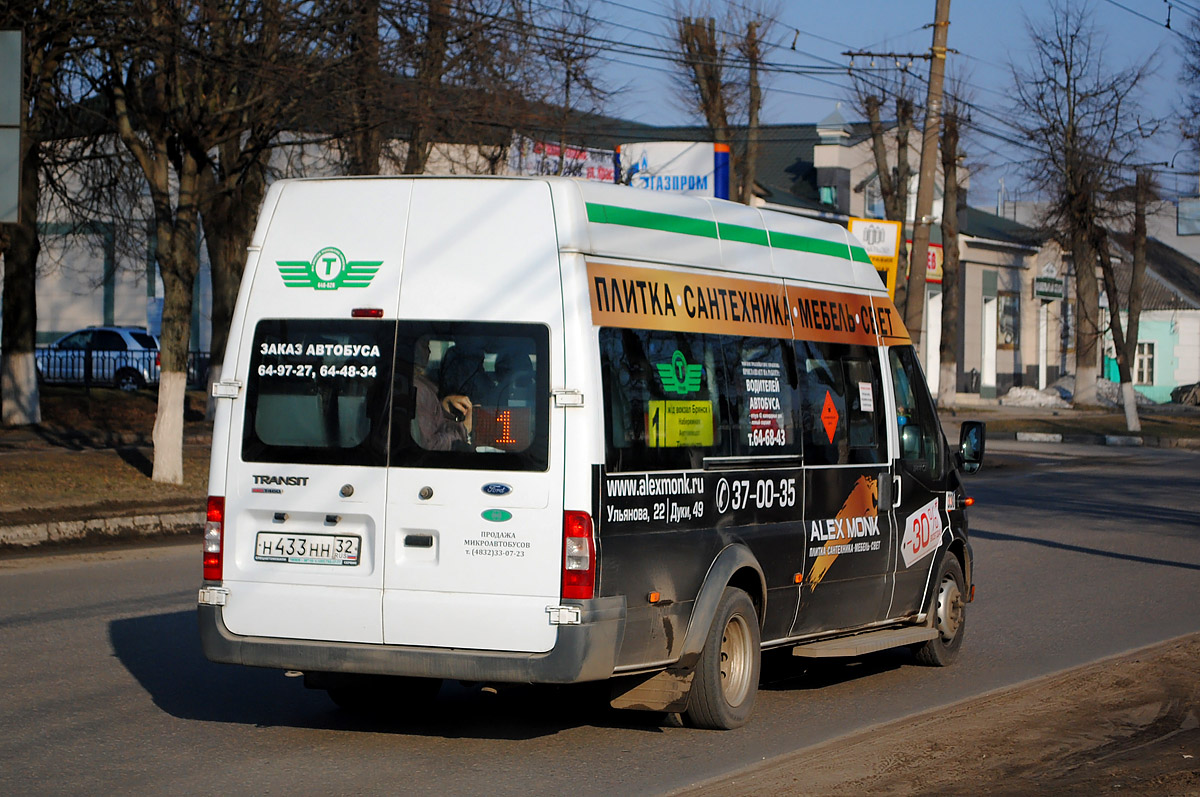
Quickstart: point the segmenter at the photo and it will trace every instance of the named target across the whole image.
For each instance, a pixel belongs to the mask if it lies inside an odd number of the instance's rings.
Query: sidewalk
[[[152,452],[149,433],[107,429],[85,430],[46,425],[35,428],[0,428],[0,552],[83,543],[95,543],[200,533],[204,520],[210,432],[193,424],[185,437],[185,486],[163,486],[149,480]],[[1047,452],[1080,444],[1090,445],[1200,448],[1200,408],[1173,406],[1146,408],[1142,411],[1143,434],[1126,433],[1123,414],[1107,409],[1021,407],[982,404],[941,411],[941,418],[950,447],[956,446],[962,420],[981,420],[988,425],[988,439],[1045,445]]]
[[[153,452],[149,433],[127,431],[70,429],[51,425],[36,427],[0,428],[0,553],[79,544],[98,544],[199,533],[204,523],[205,490],[211,435],[206,431],[189,430],[184,439],[185,485],[159,485],[150,480]]]
[[[978,420],[987,423],[987,440],[1014,440],[1022,442],[1177,448],[1200,448],[1200,408],[1180,405],[1158,405],[1138,408],[1142,432],[1128,432],[1122,411],[1098,407],[1084,408],[1059,408],[1015,406],[979,403],[962,405],[953,410],[940,410],[939,415],[948,441],[952,447],[957,443],[959,426],[963,420]]]

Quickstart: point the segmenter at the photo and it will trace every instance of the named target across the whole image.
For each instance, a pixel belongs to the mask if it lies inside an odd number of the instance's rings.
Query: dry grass
[[[88,395],[80,388],[46,387],[42,393],[43,424],[34,428],[0,428],[0,526],[54,520],[82,519],[161,510],[204,509],[209,458],[208,425],[203,419],[204,395],[189,392],[185,435],[194,442],[184,446],[184,484],[178,485],[161,484],[151,479],[153,450],[150,445],[157,399],[153,391],[126,393],[109,389],[92,389]]]

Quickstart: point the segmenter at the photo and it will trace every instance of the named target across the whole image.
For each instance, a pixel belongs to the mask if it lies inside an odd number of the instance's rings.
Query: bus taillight
[[[203,580],[208,581],[222,581],[223,543],[223,534],[225,507],[225,497],[209,496],[207,501],[206,518],[203,547]]]
[[[564,599],[589,599],[594,598],[596,562],[596,552],[593,531],[593,523],[588,513],[579,511],[565,511],[564,516],[564,531],[562,593]]]

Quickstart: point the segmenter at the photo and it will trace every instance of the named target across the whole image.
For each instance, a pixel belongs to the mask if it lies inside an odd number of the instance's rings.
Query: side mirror
[[[963,421],[960,431],[959,456],[961,470],[967,474],[975,474],[982,466],[985,448],[985,423],[977,421]]]

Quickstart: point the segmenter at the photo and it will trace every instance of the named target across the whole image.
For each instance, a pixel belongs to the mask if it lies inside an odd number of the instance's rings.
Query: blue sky
[[[763,123],[815,122],[827,116],[846,95],[845,50],[928,53],[935,0],[851,0],[844,2],[782,0],[776,4],[778,22],[772,33],[777,46],[767,58],[785,67],[833,67],[823,74],[773,73],[766,82]],[[1036,23],[1049,19],[1049,4],[1043,0],[951,0],[948,41],[950,70],[965,68],[977,113],[974,120],[995,136],[977,132],[967,143],[969,160],[974,164],[970,204],[994,208],[1001,178],[1012,198],[1021,198],[1020,151],[1003,140],[1013,135],[1005,120],[1012,118],[1010,62],[1024,63],[1029,51],[1026,17]],[[1181,103],[1179,35],[1200,13],[1200,0],[1092,0],[1086,5],[1098,36],[1105,41],[1105,64],[1109,70],[1124,68],[1153,56],[1157,67],[1140,98],[1145,129],[1158,129],[1147,141],[1140,160],[1174,162],[1174,168],[1163,168],[1159,180],[1168,192],[1197,194],[1196,157],[1180,140],[1170,114]],[[610,85],[625,87],[607,109],[611,115],[649,124],[692,124],[700,122],[681,108],[662,49],[671,47],[669,35],[672,0],[591,0],[591,12],[605,24],[597,35],[624,43],[608,53],[604,73]],[[913,65],[924,77],[929,69],[923,60]],[[844,108],[843,113],[853,121],[854,113]]]

